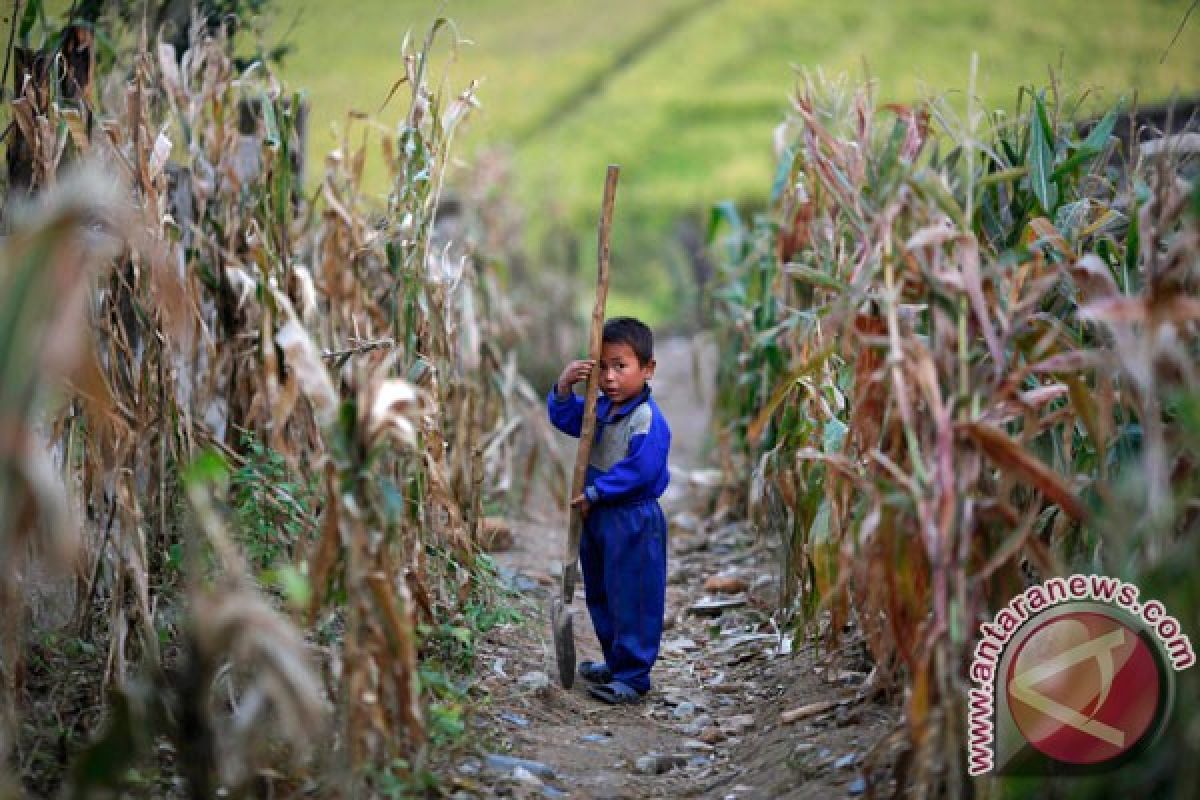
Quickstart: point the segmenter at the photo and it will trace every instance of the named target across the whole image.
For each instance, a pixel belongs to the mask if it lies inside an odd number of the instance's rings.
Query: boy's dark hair
[[[653,334],[649,327],[639,320],[631,317],[614,317],[605,322],[603,330],[602,341],[609,343],[622,343],[627,345],[633,350],[639,361],[639,365],[644,367],[653,357]]]

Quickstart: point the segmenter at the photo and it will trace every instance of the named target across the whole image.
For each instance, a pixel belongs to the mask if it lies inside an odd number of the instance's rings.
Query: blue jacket
[[[624,504],[656,499],[662,495],[669,483],[668,460],[672,433],[647,384],[639,396],[616,409],[606,396],[600,395],[597,400],[597,425],[585,481],[585,493],[591,502],[602,504]],[[560,398],[552,386],[547,398],[548,416],[555,427],[571,436],[580,437],[585,399],[573,392],[565,398]]]

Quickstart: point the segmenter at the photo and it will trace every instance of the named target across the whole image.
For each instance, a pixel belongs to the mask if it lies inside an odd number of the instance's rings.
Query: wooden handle
[[[598,264],[597,287],[592,316],[589,344],[589,358],[596,363],[589,375],[585,392],[585,405],[569,500],[583,492],[593,438],[596,426],[596,409],[599,380],[599,365],[609,277],[610,233],[620,167],[616,165],[608,165],[601,212],[598,228]],[[573,597],[578,567],[578,559],[583,520],[577,508],[571,507],[566,559],[563,570],[563,582],[564,602],[569,603]]]

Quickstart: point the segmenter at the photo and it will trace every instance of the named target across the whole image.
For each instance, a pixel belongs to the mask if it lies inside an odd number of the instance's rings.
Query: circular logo
[[[1100,611],[1074,611],[1058,615],[1033,629],[1023,640],[1009,664],[1005,682],[1011,716],[1024,738],[1040,752],[1060,763],[1078,765],[1097,765],[1124,756],[1155,732],[1154,721],[1164,719],[1166,689],[1158,654],[1139,632],[1114,616]]]

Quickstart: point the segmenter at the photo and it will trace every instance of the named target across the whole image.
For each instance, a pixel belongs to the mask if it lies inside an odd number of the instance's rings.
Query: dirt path
[[[673,338],[660,344],[654,392],[673,429],[672,486],[662,501],[670,523],[666,628],[660,658],[651,677],[656,685],[641,705],[614,709],[591,700],[579,682],[569,691],[558,684],[545,608],[556,585],[566,519],[560,512],[547,512],[516,524],[514,549],[497,557],[503,572],[520,590],[530,622],[494,629],[481,644],[482,685],[492,702],[475,717],[487,757],[466,759],[455,776],[462,796],[609,798],[676,797],[753,798],[855,796],[865,789],[863,763],[871,746],[894,728],[896,712],[891,706],[855,701],[856,687],[866,676],[864,663],[850,651],[820,662],[813,647],[780,635],[773,621],[775,578],[771,548],[743,524],[698,518],[707,490],[694,471],[701,466],[712,384],[711,345]],[[581,659],[600,656],[579,588],[574,602],[576,639]],[[843,702],[803,721],[784,726],[780,711],[827,700]],[[737,606],[717,615],[700,616],[688,610],[705,597],[728,600]],[[717,575],[734,593],[705,592],[705,582]]]

